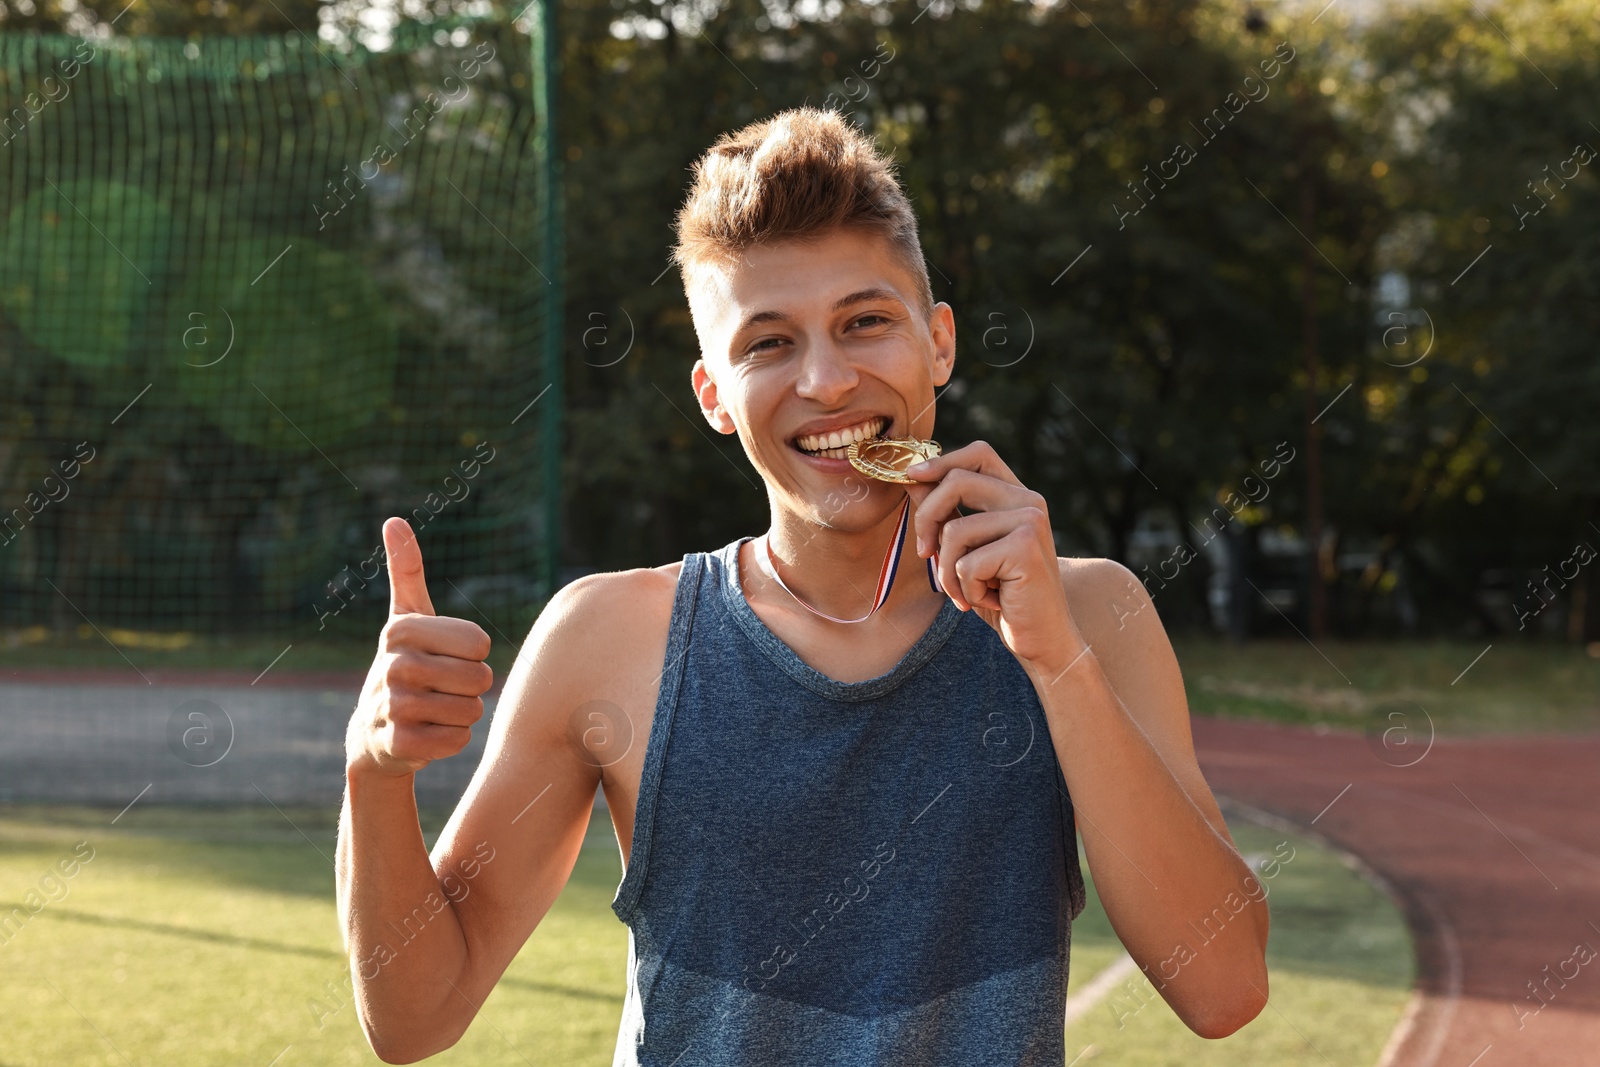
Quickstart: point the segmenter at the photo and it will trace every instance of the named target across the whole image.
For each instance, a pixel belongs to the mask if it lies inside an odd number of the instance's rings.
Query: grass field
[[[1412,945],[1402,917],[1388,898],[1342,862],[1339,856],[1303,838],[1233,820],[1229,829],[1245,857],[1277,857],[1279,864],[1258,875],[1267,888],[1271,917],[1269,944],[1270,1004],[1254,1021],[1229,1038],[1211,1042],[1192,1034],[1162,1001],[1150,981],[1137,971],[1067,1029],[1067,1059],[1130,1067],[1327,1067],[1372,1067],[1401,1017],[1415,977]],[[1123,952],[1094,895],[1075,926],[1070,993],[1076,993]]]
[[[1403,643],[1319,642],[1317,648],[1292,638],[1233,645],[1221,641],[1190,639],[1175,641],[1192,714],[1255,718],[1349,729],[1382,729],[1398,721],[1426,724],[1418,709],[1426,711],[1440,736],[1503,732],[1600,731],[1600,647],[1592,654],[1577,646],[1515,642],[1467,644],[1455,642]],[[1407,717],[1403,720],[1389,718],[1394,711]]]
[[[57,1065],[326,1065],[374,1063],[349,1000],[334,910],[331,811],[203,810],[135,807],[111,826],[112,811],[12,805],[0,809],[0,900],[21,901],[30,889],[54,898],[0,944],[0,996],[10,1009],[0,1035],[0,1063],[10,1067]],[[1399,1016],[1411,981],[1411,953],[1399,916],[1385,899],[1332,856],[1307,842],[1245,825],[1236,834],[1244,852],[1295,854],[1270,881],[1272,1005],[1244,1031],[1222,1042],[1205,1042],[1189,1033],[1154,994],[1121,989],[1068,1030],[1068,1058],[1134,1065],[1263,1064],[1370,1064]],[[611,1060],[624,990],[626,931],[608,909],[620,871],[613,834],[603,811],[592,826],[572,880],[456,1048],[429,1062],[466,1065],[607,1064]],[[1104,915],[1093,901],[1075,928],[1072,987],[1078,989],[1119,954]],[[80,858],[94,851],[70,879],[45,880],[62,858]],[[440,826],[440,813],[428,813],[425,826]]]
[[[0,1034],[0,1065],[257,1065],[375,1064],[350,1002],[334,906],[333,811],[288,810],[297,830],[272,809],[212,810],[135,808],[110,828],[111,811],[9,807],[0,812],[0,899],[16,901],[80,841],[89,841],[95,854],[67,884],[67,895],[39,912],[0,949],[0,995],[11,1008]],[[608,821],[596,823],[567,888],[458,1046],[432,1063],[497,1065],[609,1063],[620,1015],[626,958],[626,932],[609,910],[620,866]]]
[[[0,630],[0,672],[13,668],[129,670],[130,663],[141,670],[235,670],[255,674],[274,662],[287,646],[293,649],[273,666],[288,671],[346,671],[364,673],[374,654],[383,618],[337,617],[321,630],[309,624],[297,630],[272,633],[233,634],[190,631],[158,632],[78,624],[71,633],[60,634],[41,626]],[[481,625],[491,637],[490,664],[501,677],[513,664],[517,650],[531,625],[492,619],[470,612],[456,613]]]
[[[363,672],[374,654],[382,620],[359,626],[337,618],[324,632],[308,626],[306,632],[239,635],[128,630],[109,626],[98,631],[85,623],[69,634],[59,634],[40,626],[0,631],[0,669],[93,669],[128,670],[130,662],[140,670],[216,670],[261,671],[290,644],[294,648],[279,666],[300,671],[337,670]],[[516,649],[499,647],[507,643],[490,630],[493,654],[509,666]]]

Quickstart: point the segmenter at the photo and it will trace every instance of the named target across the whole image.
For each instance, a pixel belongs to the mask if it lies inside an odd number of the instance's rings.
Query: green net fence
[[[0,36],[0,616],[7,632],[263,633],[370,632],[388,602],[379,526],[388,514],[406,515],[418,531],[438,609],[520,625],[553,590],[558,567],[561,253],[543,32],[465,20],[399,36],[386,51],[341,53],[299,36],[178,40]]]

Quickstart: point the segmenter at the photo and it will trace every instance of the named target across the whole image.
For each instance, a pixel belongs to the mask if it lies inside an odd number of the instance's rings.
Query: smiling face
[[[934,390],[950,380],[955,354],[954,319],[948,304],[937,303],[929,320],[917,314],[916,282],[884,238],[842,228],[817,239],[752,246],[732,269],[702,268],[690,299],[703,356],[693,369],[693,382],[703,415],[720,433],[738,433],[748,456],[766,482],[773,501],[817,522],[836,527],[858,500],[876,502],[859,515],[864,524],[904,499],[902,488],[866,478],[850,466],[840,445],[865,436],[932,438],[934,423]]]

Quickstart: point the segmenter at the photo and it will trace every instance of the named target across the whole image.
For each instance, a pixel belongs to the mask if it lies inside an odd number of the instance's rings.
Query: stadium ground
[[[1600,939],[1600,835],[1599,735],[1444,737],[1418,705],[1410,715],[1391,711],[1365,734],[1314,727],[1196,717],[1196,750],[1214,790],[1355,854],[1389,885],[1403,909],[1416,945],[1416,993],[1384,1057],[1385,1067],[1493,1067],[1497,1064],[1578,1064],[1600,1041],[1600,961],[1588,958]],[[0,689],[0,800],[128,807],[121,828],[140,827],[144,809],[197,802],[273,803],[296,817],[337,802],[343,726],[361,677],[350,673],[148,673],[148,682],[130,685],[126,671],[9,671]],[[424,800],[447,806],[466,784],[482,736],[468,756],[430,769]],[[1073,981],[1076,988],[1115,957],[1115,945],[1096,945],[1086,928]],[[210,730],[184,738],[196,710],[212,715]],[[608,874],[595,873],[579,894],[604,894]]]

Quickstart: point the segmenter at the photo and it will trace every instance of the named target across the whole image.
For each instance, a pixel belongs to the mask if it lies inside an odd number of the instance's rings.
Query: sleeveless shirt
[[[1071,803],[1036,691],[1019,662],[987,623],[946,599],[932,624],[893,668],[874,679],[841,683],[807,665],[761,621],[743,595],[737,554],[745,536],[718,551],[685,555],[676,590],[660,686],[641,776],[630,857],[611,907],[629,929],[627,993],[612,1067],[697,1067],[1062,1065],[1071,922],[1086,906]]]

